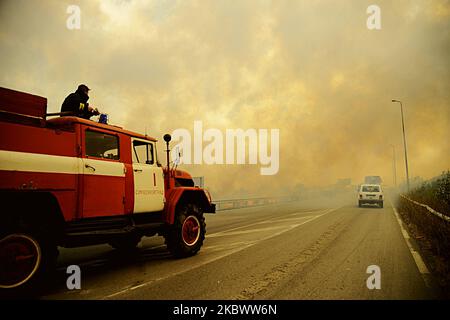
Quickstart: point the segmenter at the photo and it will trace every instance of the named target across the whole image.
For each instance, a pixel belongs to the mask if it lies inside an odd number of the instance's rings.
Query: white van
[[[381,185],[377,184],[362,184],[359,189],[358,196],[358,203],[360,208],[364,204],[376,204],[381,208],[383,208],[384,197]]]

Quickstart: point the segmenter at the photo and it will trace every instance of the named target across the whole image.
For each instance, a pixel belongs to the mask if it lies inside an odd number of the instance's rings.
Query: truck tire
[[[362,202],[360,200],[358,203],[359,208],[360,207],[362,207]]]
[[[9,297],[18,297],[23,298],[29,295],[39,294],[38,292],[42,289],[41,285],[51,271],[55,270],[58,253],[56,245],[52,242],[32,232],[21,231],[9,232],[3,233],[0,237],[0,289],[2,294],[7,293]]]
[[[199,207],[195,204],[184,204],[177,210],[174,223],[169,229],[165,235],[165,242],[170,253],[177,258],[181,258],[195,255],[200,249],[204,241],[206,230],[206,225],[203,213]]]
[[[379,207],[382,208],[383,208],[383,201],[379,202]]]
[[[131,235],[129,236],[121,237],[114,240],[109,243],[114,249],[121,251],[128,251],[136,249],[137,245],[141,242],[141,237],[136,235]]]

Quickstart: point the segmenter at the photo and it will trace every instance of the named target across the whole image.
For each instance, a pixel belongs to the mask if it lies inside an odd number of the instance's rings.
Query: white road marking
[[[315,216],[307,215],[309,216],[299,217],[290,218],[278,219],[274,219],[271,221],[269,222],[284,222],[293,221],[297,221],[301,219],[305,219],[314,217]]]
[[[282,225],[280,226],[275,226],[263,228],[252,229],[246,230],[234,231],[228,232],[229,231],[218,232],[210,235],[206,238],[213,238],[217,237],[230,236],[244,234],[259,232],[267,231],[272,230],[279,229],[283,229],[286,227]]]
[[[342,207],[337,208],[324,210],[323,209],[324,213],[314,216],[307,220],[300,223],[290,225],[282,230],[265,237],[261,238],[256,241],[252,242],[247,245],[244,245],[238,248],[228,251],[221,255],[215,257],[211,259],[206,260],[187,269],[177,272],[172,273],[162,277],[150,280],[141,284],[125,288],[115,293],[107,295],[101,298],[103,300],[109,299],[126,293],[162,280],[164,280],[177,275],[188,272],[192,270],[208,264],[221,259],[228,256],[246,249],[257,244],[261,242],[272,238],[282,234],[307,223],[317,219],[327,214],[337,210]],[[234,228],[227,230],[228,231],[235,230],[247,227],[258,224],[256,223]],[[214,235],[215,233],[210,235]]]
[[[277,218],[271,218],[269,219],[241,226],[233,228],[218,232],[217,233],[229,232],[230,231],[241,229],[253,226],[260,224],[263,224],[275,221],[279,221],[278,220]],[[332,211],[337,209],[326,209],[324,210],[307,211],[301,212],[296,212],[286,215],[288,216],[292,215],[296,215],[308,213],[322,213],[320,212],[327,213],[331,210]],[[217,234],[215,233],[211,234],[210,235],[210,236],[214,234]],[[307,216],[310,217],[312,216]]]
[[[312,213],[325,212],[330,209],[320,209],[316,210],[310,211],[297,212],[289,214],[290,217],[290,215],[294,216],[303,215],[306,213]]]
[[[430,273],[421,256],[419,252],[414,249],[411,243],[410,237],[409,235],[403,226],[403,223],[396,209],[392,203],[391,201],[390,201],[393,211],[401,230],[403,236],[411,254],[419,271],[421,275],[425,275],[430,274]],[[428,285],[427,281],[423,278],[424,282],[428,287]]]
[[[246,230],[242,230],[238,231],[235,228],[214,233],[206,236],[208,238],[220,237],[251,233],[266,231],[277,229],[282,229],[286,227],[285,225],[271,225],[273,226],[262,228],[254,228]],[[254,226],[264,224],[269,224],[288,222],[295,221],[297,222],[315,217],[315,216],[308,215],[308,216],[292,218],[280,219],[271,219],[263,221],[258,222],[247,226]],[[241,228],[243,227],[238,227]]]
[[[220,251],[227,250],[233,248],[241,246],[245,246],[253,244],[258,241],[256,240],[252,241],[242,241],[230,243],[227,243],[219,245],[210,245],[212,246],[205,245],[204,249],[207,250],[209,251],[207,252]]]

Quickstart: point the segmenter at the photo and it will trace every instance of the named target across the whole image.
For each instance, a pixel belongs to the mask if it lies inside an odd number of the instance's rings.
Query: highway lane
[[[199,254],[190,258],[179,260],[171,258],[166,250],[161,237],[145,238],[135,252],[123,255],[105,245],[61,250],[57,285],[51,287],[43,299],[426,299],[435,297],[434,291],[427,286],[407,246],[390,205],[386,203],[384,209],[372,207],[358,208],[351,197],[341,200],[304,201],[249,208],[221,211],[215,215],[207,215],[207,238]],[[79,264],[82,271],[82,290],[69,291],[64,286],[66,265]],[[365,272],[369,265],[378,265],[381,270],[381,290],[369,290],[365,283],[370,275]]]

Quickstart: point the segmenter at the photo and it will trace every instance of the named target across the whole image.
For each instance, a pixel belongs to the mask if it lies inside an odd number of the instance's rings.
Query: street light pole
[[[402,128],[403,134],[404,151],[405,155],[405,160],[406,174],[407,184],[407,188],[408,192],[410,190],[409,175],[408,164],[407,151],[407,147],[405,133],[404,119],[403,112],[402,102],[398,100],[393,99],[392,102],[395,103],[395,102],[400,103],[401,111]]]
[[[396,161],[395,146],[393,145],[391,145],[393,153],[393,172],[394,176],[393,177],[394,186],[397,187],[397,183],[396,170]]]

